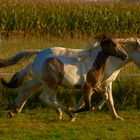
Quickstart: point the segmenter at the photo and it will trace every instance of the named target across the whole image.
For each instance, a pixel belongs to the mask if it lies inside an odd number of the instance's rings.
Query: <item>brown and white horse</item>
[[[101,87],[100,87],[103,80],[104,74],[106,63],[107,60],[110,55],[110,53],[108,53],[108,48],[103,46],[101,51],[98,53],[97,57],[94,62],[92,67],[87,73],[86,77],[86,81],[85,81],[83,89],[84,93],[84,98],[85,104],[84,108],[77,108],[79,109],[73,112],[77,113],[79,112],[88,111],[90,109],[91,105],[90,106],[91,100],[91,95],[95,92],[93,91],[97,91],[103,93],[104,93],[104,89]]]
[[[98,53],[102,49],[107,51],[104,52],[110,55],[115,56],[125,60],[127,56],[123,49],[111,39],[107,37],[102,37],[97,40],[97,38],[95,39],[99,42],[100,40],[100,44],[101,48],[99,47],[88,49],[84,51],[81,51],[81,57],[78,57],[82,60],[77,59],[77,55],[76,57],[70,57],[59,55],[61,56],[52,55],[52,54],[47,56],[47,57],[37,57],[32,66],[35,75],[34,79],[28,82],[22,87],[18,97],[16,99],[16,111],[20,111],[17,109],[20,108],[23,104],[23,96],[25,97],[31,95],[31,92],[43,86],[45,90],[44,91],[41,95],[40,97],[43,101],[45,104],[49,104],[51,106],[57,111],[59,112],[59,116],[61,114],[60,109],[67,113],[68,114],[70,114],[70,111],[60,104],[56,102],[56,98],[55,98],[57,90],[57,86],[59,85],[64,86],[70,88],[74,88],[78,87],[82,88],[85,82],[85,78],[87,74],[87,73],[92,67],[92,65]],[[43,50],[41,54],[40,52],[40,56],[43,54]]]

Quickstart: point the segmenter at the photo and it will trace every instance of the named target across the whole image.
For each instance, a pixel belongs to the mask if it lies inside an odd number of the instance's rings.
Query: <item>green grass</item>
[[[111,119],[110,115],[104,112],[96,112],[98,113],[91,112],[79,114],[77,118],[76,122],[70,122],[69,123],[68,118],[65,114],[64,116],[64,120],[60,121],[56,120],[56,113],[48,109],[37,108],[33,110],[27,110],[23,113],[18,116],[13,117],[15,118],[9,119],[4,113],[0,119],[0,136],[1,140],[14,140],[12,139],[19,140],[43,140],[47,139],[48,140],[81,140],[92,140],[90,139],[97,140],[139,140],[140,138],[140,120],[139,115],[140,117],[140,112],[133,110],[134,111],[131,110],[126,112],[122,112],[120,113],[125,119],[125,121],[115,121]]]
[[[121,116],[125,118],[125,121],[113,121],[110,114],[107,110],[105,113],[106,108],[101,112],[95,112],[81,113],[77,118],[76,122],[73,123],[69,122],[68,116],[64,115],[64,120],[59,122],[56,118],[56,113],[49,108],[45,109],[40,107],[42,106],[36,97],[34,96],[29,100],[21,114],[11,119],[9,119],[5,110],[8,104],[12,102],[17,94],[18,90],[13,90],[4,88],[0,85],[0,140],[47,140],[92,140],[90,139],[97,140],[140,140],[140,114],[139,110],[128,110],[133,108],[140,109],[139,87],[139,77],[135,78],[123,78],[119,77],[113,85],[113,91],[115,106],[118,112]],[[14,36],[8,40],[3,40],[0,44],[0,52],[1,58],[5,58],[25,49],[43,49],[49,47],[56,46],[60,46],[72,48],[84,48],[85,44],[91,38],[79,39],[68,39],[46,38],[35,38],[23,39],[16,36],[15,38]],[[60,88],[59,94],[59,98],[63,104],[67,103],[66,105],[75,107],[76,99],[79,99],[80,95],[80,91],[67,90]],[[27,62],[22,63],[8,68],[0,69],[0,73],[7,72],[14,72],[27,64]],[[129,72],[134,73],[139,72],[137,68],[132,64],[130,64],[122,70],[124,74]],[[9,77],[3,76],[6,78],[11,78]]]
[[[27,1],[15,0],[0,0],[0,53],[1,59],[8,57],[20,51],[27,49],[42,49],[55,46],[59,46],[71,48],[83,48],[88,40],[92,38],[92,35],[105,32],[110,34],[114,37],[121,37],[139,36],[140,24],[139,26],[140,5],[139,3],[133,4],[124,3],[118,4],[109,3],[105,4],[77,3],[64,3],[60,2],[52,3],[41,0],[35,1],[31,0]],[[125,118],[125,121],[116,121],[112,120],[110,114],[106,111],[94,113],[95,112],[81,113],[78,117],[75,123],[68,122],[69,118],[64,114],[64,121],[57,121],[55,112],[47,108],[48,109],[41,108],[37,98],[35,96],[31,99],[29,101],[25,108],[27,108],[21,114],[11,119],[8,118],[5,109],[8,104],[12,102],[17,94],[18,90],[7,89],[0,86],[0,140],[57,140],[124,140],[140,140],[140,112],[137,110],[128,110],[131,109],[140,109],[139,82],[140,84],[139,77],[135,78],[123,78],[119,77],[116,81],[113,86],[115,106],[121,116]],[[72,104],[75,105],[76,100],[80,96],[79,91],[67,90],[60,88],[59,95],[59,99],[61,98],[61,103],[67,103],[68,106]],[[24,62],[8,68],[0,69],[0,73],[13,73],[25,66],[29,62]],[[122,69],[122,73],[139,73],[139,70],[131,63]],[[11,77],[2,75],[0,76],[8,79]],[[5,40],[6,36],[9,40]],[[54,37],[54,36],[59,37],[59,39]]]

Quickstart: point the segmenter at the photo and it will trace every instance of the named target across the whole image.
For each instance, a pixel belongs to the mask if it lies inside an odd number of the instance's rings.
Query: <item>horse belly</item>
[[[109,76],[108,77],[108,78],[105,77],[102,83],[102,85],[106,85],[110,83],[111,82],[115,81],[117,76],[118,76],[118,75],[120,71],[121,70],[117,70]]]
[[[78,67],[73,65],[68,65],[64,67],[64,77],[62,81],[62,86],[69,88],[73,88],[75,86],[73,85],[79,84],[77,85],[81,85],[81,73]]]

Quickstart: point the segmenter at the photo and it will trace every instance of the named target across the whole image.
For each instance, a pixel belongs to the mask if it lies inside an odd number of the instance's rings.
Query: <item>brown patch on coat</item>
[[[64,66],[63,61],[62,63],[59,59],[55,58],[50,58],[46,60],[43,65],[42,70],[42,78],[44,82],[46,82],[47,85],[51,88],[56,89],[58,85],[60,85],[63,79],[64,75]]]
[[[104,72],[106,61],[109,55],[103,53],[105,52],[102,51],[100,52],[99,52],[95,61],[93,64],[93,67],[88,71],[86,79],[88,84],[94,88],[96,88],[96,86],[97,86],[102,82],[103,78]]]

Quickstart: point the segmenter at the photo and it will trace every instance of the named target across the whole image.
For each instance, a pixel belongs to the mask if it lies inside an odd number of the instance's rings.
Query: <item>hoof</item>
[[[62,120],[62,116],[60,116],[58,118],[60,122]]]
[[[69,116],[70,117],[69,121],[71,122],[75,122],[76,118],[76,115],[78,114],[71,112]]]
[[[13,118],[14,117],[14,113],[13,112],[9,112],[8,115],[9,118]]]
[[[62,114],[63,116],[61,109],[57,109],[59,110],[56,110],[57,116],[58,114],[58,119],[61,120],[62,120]]]
[[[124,121],[124,118],[123,118],[119,116],[116,116],[112,118],[115,120],[119,120]]]
[[[70,118],[69,122],[70,121],[71,122],[75,122],[76,118],[76,114],[74,117]]]
[[[124,120],[124,118],[120,117],[118,117],[117,120],[125,121]]]
[[[72,119],[75,118],[76,114],[76,112],[75,114],[73,109],[69,107],[69,113],[68,114],[70,118],[70,121],[74,120]]]
[[[93,111],[97,110],[96,109],[93,105],[90,110]]]

